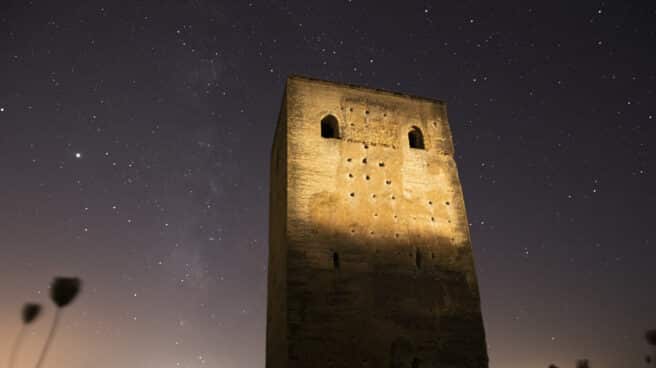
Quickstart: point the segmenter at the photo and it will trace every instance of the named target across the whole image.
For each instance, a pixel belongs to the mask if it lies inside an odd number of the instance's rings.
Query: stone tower
[[[444,102],[383,91],[294,76],[287,81],[274,140],[271,165],[270,230],[266,368],[452,368],[487,367],[486,345],[464,201],[456,166]]]

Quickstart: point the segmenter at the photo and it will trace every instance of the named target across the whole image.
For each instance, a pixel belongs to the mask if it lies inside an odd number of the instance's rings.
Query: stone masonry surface
[[[287,81],[274,140],[271,162],[270,229],[266,368],[378,367],[389,368],[471,368],[487,367],[487,354],[479,297],[463,195],[453,155],[453,146],[444,102],[296,76]]]

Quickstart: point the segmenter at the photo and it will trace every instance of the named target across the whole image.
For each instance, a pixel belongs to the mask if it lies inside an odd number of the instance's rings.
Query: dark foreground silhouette
[[[55,335],[61,315],[62,309],[72,303],[80,292],[82,283],[79,278],[63,277],[55,277],[52,282],[50,288],[50,298],[56,307],[54,318],[48,336],[35,367],[40,368],[42,365]],[[41,314],[42,308],[41,304],[28,302],[23,306],[21,315],[23,323],[11,350],[8,366],[8,368],[12,368],[15,366],[16,358],[24,337],[27,326],[33,323]]]

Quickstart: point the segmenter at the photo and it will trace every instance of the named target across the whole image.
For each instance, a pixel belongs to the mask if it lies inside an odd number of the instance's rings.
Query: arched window
[[[423,135],[421,131],[418,127],[412,127],[412,128],[408,134],[409,144],[410,148],[420,149],[424,149],[425,148]]]
[[[326,115],[321,121],[321,136],[324,138],[332,138],[339,139],[339,128],[337,119],[332,115]]]

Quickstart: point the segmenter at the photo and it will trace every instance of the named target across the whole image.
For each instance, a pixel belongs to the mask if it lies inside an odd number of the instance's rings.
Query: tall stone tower
[[[270,206],[270,233],[266,368],[471,368],[487,367],[486,345],[464,201],[458,176],[444,102],[394,93],[294,76],[288,79],[282,103],[272,151]]]

